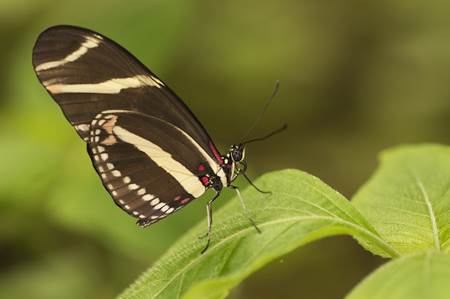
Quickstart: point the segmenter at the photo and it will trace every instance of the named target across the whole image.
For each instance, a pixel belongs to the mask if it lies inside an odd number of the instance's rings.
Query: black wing
[[[135,58],[118,44],[99,34],[85,29],[69,26],[56,26],[48,29],[39,35],[33,51],[33,66],[40,81],[59,105],[66,117],[75,128],[80,137],[87,142],[89,155],[105,187],[119,206],[130,214],[140,219],[138,223],[142,225],[149,225],[171,213],[206,191],[204,175],[217,173],[226,185],[226,175],[221,167],[222,161],[218,152],[206,131],[188,108],[164,83]]]
[[[75,128],[80,136],[85,140],[90,130],[89,124],[97,114],[105,110],[116,109],[135,111],[159,118],[171,123],[183,130],[199,143],[210,156],[220,164],[222,162],[217,150],[207,132],[186,105],[154,74],[124,48],[101,34],[86,29],[63,25],[51,27],[40,34],[34,46],[32,59],[34,68],[39,79],[50,94],[60,106],[66,117]]]

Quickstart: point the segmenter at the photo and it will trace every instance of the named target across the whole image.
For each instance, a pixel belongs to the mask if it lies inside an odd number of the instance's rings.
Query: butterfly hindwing
[[[131,111],[108,110],[98,114],[91,123],[91,128],[88,139],[88,151],[91,157],[93,164],[102,180],[104,185],[113,198],[117,205],[130,214],[146,221],[157,221],[188,203],[192,199],[201,196],[206,190],[205,184],[200,180],[201,176],[213,172],[206,160],[210,157],[180,129],[169,123],[154,117]]]

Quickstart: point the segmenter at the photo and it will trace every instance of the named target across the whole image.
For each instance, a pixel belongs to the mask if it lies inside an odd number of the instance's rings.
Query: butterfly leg
[[[245,214],[246,214],[248,219],[250,222],[254,227],[258,233],[261,233],[261,231],[254,221],[249,215],[249,211],[246,206],[244,201],[241,195],[239,187],[232,185],[229,186],[235,190],[240,201],[240,202]]]
[[[208,248],[210,244],[212,227],[212,203],[219,197],[220,193],[221,192],[217,192],[215,196],[211,199],[208,202],[206,206],[207,213],[207,217],[208,229],[206,236],[207,237],[207,241],[206,245],[202,251],[201,252],[202,255]]]
[[[264,191],[257,187],[246,174],[247,164],[245,161],[240,161],[242,162],[239,162],[242,167],[239,172],[240,175],[241,173],[244,177],[252,187],[256,189],[259,193],[266,194],[272,194],[272,192],[270,191]]]
[[[262,190],[255,185],[250,179],[245,172],[243,173],[242,173],[244,177],[249,183],[252,187],[256,189],[259,193],[266,194],[272,194],[272,192],[270,191],[266,191]]]

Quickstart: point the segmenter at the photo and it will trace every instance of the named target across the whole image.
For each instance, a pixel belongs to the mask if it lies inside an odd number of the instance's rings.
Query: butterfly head
[[[245,160],[245,148],[244,144],[234,144],[236,145],[232,145],[229,152],[224,160],[225,164],[228,165],[230,181],[234,181],[234,180],[240,173],[245,172],[246,168],[247,168],[247,164]]]
[[[245,148],[243,144],[239,144],[235,145],[232,145],[230,149],[230,154],[232,161],[236,163],[241,162],[245,159]]]

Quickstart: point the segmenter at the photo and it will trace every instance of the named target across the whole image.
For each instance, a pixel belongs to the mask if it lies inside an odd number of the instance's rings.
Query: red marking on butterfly
[[[206,167],[202,164],[201,163],[198,167],[198,170],[201,171],[205,171],[206,169]]]
[[[203,176],[200,178],[203,185],[206,186],[209,184],[209,177],[205,176]]]
[[[188,197],[188,198],[183,199],[180,203],[183,205],[187,204],[187,203],[192,199]]]
[[[223,161],[221,156],[220,155],[217,150],[211,142],[209,142],[209,146],[215,157],[219,162],[220,165],[223,165]]]

